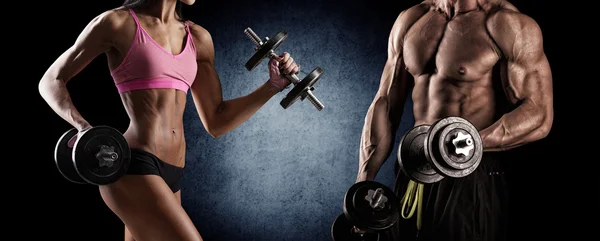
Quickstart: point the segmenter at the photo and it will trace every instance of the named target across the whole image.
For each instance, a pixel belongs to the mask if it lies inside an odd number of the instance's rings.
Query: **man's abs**
[[[412,95],[413,105],[413,110],[415,121],[415,125],[426,124],[431,124],[437,120],[445,117],[452,116],[462,117],[472,122],[476,128],[480,130],[489,126],[494,122],[495,112],[495,94],[491,86],[477,86],[471,83],[462,83],[458,80],[445,78],[433,75],[433,76],[422,77],[415,79],[415,84]],[[489,78],[485,78],[478,81],[485,82],[490,82]]]
[[[124,134],[131,148],[137,148],[152,153],[163,161],[173,165],[182,167],[185,163],[185,142],[182,118],[186,100],[185,92],[172,89],[151,89],[147,90],[137,90],[128,92],[121,94],[122,100],[131,121],[128,129]]]
[[[414,105],[413,110],[416,124],[430,124],[441,118],[449,116],[458,116],[468,119],[480,130],[492,124],[495,116],[495,97],[494,82],[500,80],[493,70],[500,60],[500,56],[493,41],[486,30],[486,12],[477,10],[471,12],[460,14],[449,20],[442,14],[436,11],[429,11],[416,21],[407,32],[404,39],[403,58],[407,70],[414,78],[414,87],[412,97]]]

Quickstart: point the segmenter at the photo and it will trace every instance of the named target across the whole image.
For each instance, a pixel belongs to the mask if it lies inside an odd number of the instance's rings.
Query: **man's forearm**
[[[365,141],[361,139],[361,144],[359,160],[359,165],[357,178],[356,182],[365,181],[373,181],[380,169],[384,162],[386,161],[390,154],[392,149],[392,139],[390,133],[380,140],[378,145],[372,145],[368,146],[364,145]]]
[[[271,84],[266,82],[251,93],[245,96],[240,97],[222,102],[218,110],[211,133],[214,136],[218,137],[234,129],[247,120],[270,99],[280,91]]]
[[[372,181],[375,177],[381,167],[390,155],[395,131],[389,115],[389,98],[386,96],[378,96],[371,106],[366,116],[360,145],[359,164],[357,182],[367,180]]]
[[[552,122],[552,116],[531,101],[525,101],[518,107],[512,111],[503,115],[499,120],[487,128],[483,129],[480,133],[483,143],[484,151],[500,151],[512,149],[543,138],[548,135]]]

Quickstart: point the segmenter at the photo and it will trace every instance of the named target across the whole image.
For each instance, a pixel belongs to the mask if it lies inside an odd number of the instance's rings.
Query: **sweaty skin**
[[[93,19],[83,31],[72,46],[57,59],[46,72],[39,84],[39,89],[42,96],[56,113],[80,131],[91,126],[75,108],[66,87],[66,83],[76,75],[100,54],[106,54],[111,72],[122,62],[132,43],[136,29],[136,24],[127,9],[119,8],[105,12]],[[126,175],[115,183],[99,187],[101,195],[107,205],[125,224],[125,240],[132,240],[134,235],[138,241],[157,240],[182,240],[197,241],[202,239],[192,222],[180,204],[180,192],[173,194],[161,177],[153,175]],[[212,39],[208,31],[198,25],[188,21],[191,35],[197,50],[197,75],[190,89],[196,109],[205,128],[212,137],[219,137],[234,129],[249,118],[281,89],[276,87],[290,85],[280,72],[289,73],[298,73],[299,68],[288,53],[269,62],[270,79],[248,95],[229,100],[223,100],[220,81],[214,66],[214,51]],[[186,94],[182,91],[171,89],[147,89],[121,93],[121,99],[130,119],[130,124],[124,135],[130,146],[150,152],[169,164],[181,167],[185,166],[185,151],[186,147],[183,124],[183,115],[186,104]],[[135,11],[143,28],[164,50],[173,54],[181,53],[185,45],[186,34],[184,23],[176,19],[174,12],[176,0],[165,0],[150,9]],[[186,4],[191,5],[194,0],[186,0]]]
[[[485,152],[508,150],[546,137],[551,129],[553,118],[553,95],[551,70],[543,48],[543,40],[541,30],[535,21],[505,1],[479,0],[429,0],[407,9],[400,13],[391,31],[388,44],[388,58],[383,71],[379,89],[366,115],[360,146],[359,168],[357,181],[373,180],[383,163],[390,154],[406,100],[412,87],[413,111],[416,125],[431,124],[439,119],[450,116],[457,116],[469,120],[480,132]],[[512,105],[512,110],[502,112],[498,99],[503,99]]]

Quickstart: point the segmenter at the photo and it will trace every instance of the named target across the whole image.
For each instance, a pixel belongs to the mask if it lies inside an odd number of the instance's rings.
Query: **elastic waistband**
[[[190,86],[184,81],[175,79],[163,78],[157,79],[138,79],[124,82],[116,84],[119,93],[121,93],[133,90],[146,89],[164,88],[175,89],[184,91],[186,94]]]
[[[134,156],[147,156],[161,163],[161,165],[167,166],[171,168],[179,169],[183,169],[183,167],[173,165],[162,160],[152,153],[138,148],[131,148],[131,155]]]
[[[478,170],[482,172],[488,173],[490,175],[494,175],[503,174],[509,171],[509,165],[508,161],[506,157],[500,153],[496,152],[487,152],[482,155],[481,163],[479,165]]]

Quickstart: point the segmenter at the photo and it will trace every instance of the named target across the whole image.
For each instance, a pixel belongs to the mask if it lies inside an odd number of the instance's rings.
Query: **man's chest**
[[[471,76],[476,77],[489,72],[498,61],[500,56],[496,50],[495,44],[487,32],[485,14],[481,12],[473,12],[458,16],[451,20],[447,20],[441,14],[434,12],[429,12],[412,25],[407,32],[403,42],[403,58],[409,72],[416,76],[426,74],[439,74],[457,79],[467,79]]]

